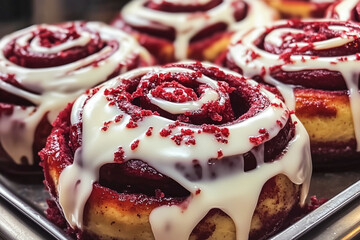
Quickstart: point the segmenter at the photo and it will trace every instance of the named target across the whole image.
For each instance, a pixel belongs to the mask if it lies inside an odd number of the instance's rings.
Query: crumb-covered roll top
[[[133,32],[138,37],[140,42],[162,62],[168,62],[176,60],[183,60],[189,58],[201,60],[205,59],[212,60],[205,57],[207,56],[206,49],[211,46],[215,41],[224,42],[228,37],[229,33],[235,30],[243,30],[248,29],[254,26],[261,26],[267,24],[275,18],[275,13],[260,1],[227,0],[203,1],[183,1],[141,0],[139,1],[131,1],[122,9],[118,19],[114,21],[113,25],[120,28]],[[215,53],[219,51],[218,47],[213,47],[211,51]],[[170,56],[164,56],[163,51],[168,51]],[[172,48],[172,51],[166,48]]]
[[[218,62],[231,69],[242,73],[247,76],[277,87],[283,95],[289,107],[295,109],[295,102],[292,88],[308,88],[328,91],[343,90],[349,90],[350,104],[357,142],[357,150],[360,150],[360,105],[359,82],[360,52],[358,46],[360,42],[359,37],[360,29],[359,25],[352,22],[347,22],[332,20],[291,20],[279,22],[270,28],[259,28],[244,34],[239,34],[235,37],[225,57]]]
[[[118,74],[140,66],[146,66],[153,63],[151,56],[143,48],[139,46],[136,40],[127,34],[102,23],[94,22],[69,22],[57,25],[35,25],[3,37],[0,42],[0,102],[13,110],[10,115],[0,110],[0,144],[16,163],[26,162],[33,164],[33,150],[34,138],[39,141],[34,133],[42,119],[51,123],[68,102],[72,101],[85,90],[98,84]]]
[[[278,10],[283,18],[323,18],[327,9],[335,0],[265,0],[270,6]]]
[[[77,99],[72,107],[71,113],[64,113],[70,124],[68,136],[71,143],[65,148],[73,155],[66,157],[73,163],[60,164],[61,172],[58,185],[59,202],[70,225],[81,229],[83,225],[83,213],[85,204],[93,189],[93,183],[99,183],[123,193],[154,194],[173,199],[172,203],[167,202],[152,211],[149,219],[155,239],[187,239],[198,222],[213,208],[218,208],[231,217],[236,226],[237,239],[245,239],[248,235],[252,216],[261,190],[266,181],[279,174],[285,174],[294,184],[303,184],[302,201],[307,192],[311,171],[311,164],[308,135],[302,126],[279,98],[260,87],[257,83],[232,73],[225,72],[215,67],[198,63],[177,63],[161,67],[141,68],[119,76],[88,92]],[[40,153],[45,161],[57,161],[57,151],[53,144],[58,141],[57,133],[62,132],[60,126],[64,126],[64,122],[59,120],[47,147]],[[103,167],[109,164],[124,166],[125,170],[114,166],[104,171]],[[136,185],[131,179],[138,178]],[[122,178],[129,172],[129,178]],[[163,178],[156,183],[154,179]],[[140,164],[142,170],[135,166]],[[168,189],[167,184],[174,188]],[[170,231],[163,231],[165,227]]]
[[[331,5],[329,7],[326,12],[326,17],[328,18],[332,18],[346,21],[349,20],[356,22],[360,22],[360,1],[358,0],[337,0]]]

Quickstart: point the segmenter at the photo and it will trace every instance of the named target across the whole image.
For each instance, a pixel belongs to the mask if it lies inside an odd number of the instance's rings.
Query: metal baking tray
[[[277,235],[271,238],[271,240],[308,239],[336,239],[347,240],[360,239],[360,170],[354,171],[331,173],[314,173],[312,178],[309,196],[315,195],[319,198],[329,198],[330,200]],[[47,207],[46,200],[50,197],[42,184],[23,184],[15,183],[0,174],[0,239],[45,239],[49,240],[53,239],[70,240],[71,238],[62,230],[45,218],[45,211]]]

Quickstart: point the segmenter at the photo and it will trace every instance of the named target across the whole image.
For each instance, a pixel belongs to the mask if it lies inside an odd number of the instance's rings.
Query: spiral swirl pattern
[[[360,1],[356,0],[339,0],[337,1],[331,5],[329,7],[326,12],[326,17],[328,18],[332,18],[346,21],[349,20],[356,22],[360,22]]]
[[[187,239],[196,225],[211,208],[219,207],[234,220],[237,231],[237,239],[247,239],[251,220],[261,188],[268,179],[278,174],[283,173],[296,184],[303,184],[304,193],[307,193],[311,166],[309,154],[308,137],[303,127],[298,123],[294,126],[290,112],[280,100],[272,94],[261,88],[255,82],[200,63],[179,63],[160,67],[142,68],[129,72],[111,80],[79,97],[72,107],[71,118],[73,142],[74,162],[63,170],[59,179],[59,201],[66,218],[73,227],[82,228],[82,216],[85,204],[92,191],[92,184],[98,181],[100,168],[105,164],[114,162],[120,164],[135,159],[139,159],[178,183],[190,193],[186,210],[177,205],[160,207],[153,210],[150,216],[150,222],[156,239]],[[241,191],[230,191],[229,186],[245,186],[251,177],[252,189]],[[235,165],[232,169],[219,166],[215,162],[226,158]],[[246,170],[251,159],[255,160],[255,166]],[[162,231],[166,225],[170,225],[170,231]],[[48,155],[45,149],[42,154]],[[73,193],[69,199],[69,191]]]
[[[67,103],[72,101],[86,89],[94,86],[104,81],[113,75],[120,73],[138,66],[148,65],[152,63],[152,59],[146,51],[138,45],[135,39],[123,32],[101,23],[95,22],[70,22],[58,25],[35,25],[4,37],[0,42],[0,72],[4,75],[0,84],[0,90],[4,97],[10,95],[16,101],[12,102],[5,98],[0,99],[9,104],[17,103],[21,106],[15,106],[12,115],[0,118],[1,144],[16,163],[20,164],[22,158],[26,158],[29,164],[33,163],[32,147],[35,129],[46,113],[49,122],[53,122],[59,111],[65,107]],[[16,123],[23,127],[14,127]],[[24,105],[29,107],[24,109]]]
[[[218,40],[221,34],[228,33],[236,30],[245,29],[266,24],[275,18],[275,14],[263,3],[259,1],[227,0],[205,1],[168,1],[146,0],[139,1],[132,1],[123,8],[120,14],[120,19],[114,21],[114,25],[125,30],[130,28],[134,31],[140,34],[140,40],[149,51],[154,51],[154,55],[159,54],[159,50],[155,46],[155,42],[168,42],[173,43],[175,60],[183,60],[189,57],[202,60],[196,48],[203,48],[210,44],[200,41],[200,45],[189,51],[190,45],[201,40],[214,38]],[[155,37],[152,41],[144,35]],[[214,48],[213,51],[218,51]]]
[[[360,111],[358,107],[360,103],[359,84],[359,52],[358,48],[359,40],[359,26],[351,22],[331,21],[326,20],[310,21],[295,21],[279,22],[270,28],[259,28],[244,35],[239,34],[234,40],[226,57],[229,61],[226,65],[234,70],[242,72],[245,76],[254,77],[278,88],[284,96],[289,107],[295,110],[295,101],[293,93],[293,88],[303,87],[315,89],[332,91],[337,90],[349,90],[350,103],[358,152],[360,148]]]
[[[265,0],[268,4],[278,10],[281,14],[283,18],[291,19],[292,18],[323,18],[327,9],[335,0]]]

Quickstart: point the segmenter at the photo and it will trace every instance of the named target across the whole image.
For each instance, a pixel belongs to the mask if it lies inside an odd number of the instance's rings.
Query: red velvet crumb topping
[[[33,38],[30,38],[26,46],[21,46],[16,44],[16,38],[4,47],[3,52],[7,59],[15,64],[28,68],[41,68],[61,66],[79,60],[95,53],[99,51],[107,45],[105,41],[101,39],[99,33],[95,33],[86,28],[85,23],[82,23],[77,26],[76,23],[56,25],[64,30],[64,32],[54,31],[50,29],[42,27],[41,26],[32,32]],[[77,46],[55,53],[50,53],[34,52],[30,47],[31,41],[33,41],[35,37],[39,37],[41,46],[48,48],[56,46],[66,42],[76,40],[80,35],[80,31],[85,31],[91,34],[91,40],[84,46]],[[117,48],[119,44],[116,44],[115,48]]]
[[[263,128],[260,128],[262,129],[258,129],[260,130],[258,131],[260,135],[256,136],[253,136],[249,137],[249,141],[255,145],[256,146],[257,146],[269,139],[269,134],[267,130]]]

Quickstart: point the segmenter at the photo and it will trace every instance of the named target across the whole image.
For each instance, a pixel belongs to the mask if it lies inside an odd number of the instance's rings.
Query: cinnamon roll
[[[163,0],[140,0],[138,1],[130,1],[121,11],[118,17],[113,21],[112,25],[119,28],[134,34],[141,44],[147,48],[161,63],[166,63],[178,60],[189,59],[206,60],[210,61],[215,59],[219,53],[225,49],[229,41],[231,33],[235,30],[247,29],[256,26],[267,24],[276,18],[275,12],[260,1],[240,0],[217,0],[213,1],[207,0],[198,1],[180,0],[173,1]]]
[[[152,64],[153,60],[147,51],[138,45],[137,41],[129,35],[119,30],[98,22],[69,22],[57,25],[35,25],[3,37],[0,41],[0,164],[1,171],[12,174],[24,171],[24,175],[34,171],[42,175],[38,164],[40,159],[37,154],[45,145],[46,137],[51,133],[51,124],[59,112],[65,107],[67,103],[72,101],[85,90],[98,84],[110,78],[116,74],[141,66]]]
[[[326,12],[326,16],[327,18],[331,18],[348,21],[349,20],[356,22],[360,22],[360,1],[356,0],[337,0],[336,2],[329,6],[329,7]]]
[[[360,26],[356,23],[328,20],[308,21],[292,20],[290,21],[281,21],[268,28],[259,28],[244,34],[240,34],[234,38],[232,43],[218,63],[259,81],[275,87],[280,91],[288,106],[293,109],[309,133],[311,141],[313,159],[316,167],[329,167],[359,164],[360,148],[360,109],[359,78],[360,60],[359,41]]]
[[[294,115],[277,96],[267,91],[255,82],[234,73],[225,72],[213,66],[186,62],[157,67],[140,68],[126,73],[90,90],[61,112],[45,148],[40,152],[47,186],[68,224],[77,231],[79,239],[232,239],[263,239],[272,234],[294,215],[295,211],[304,200],[308,190],[311,173],[311,162],[308,136],[304,128]]]
[[[270,6],[279,11],[283,18],[323,18],[326,10],[335,0],[265,0],[268,4]]]

